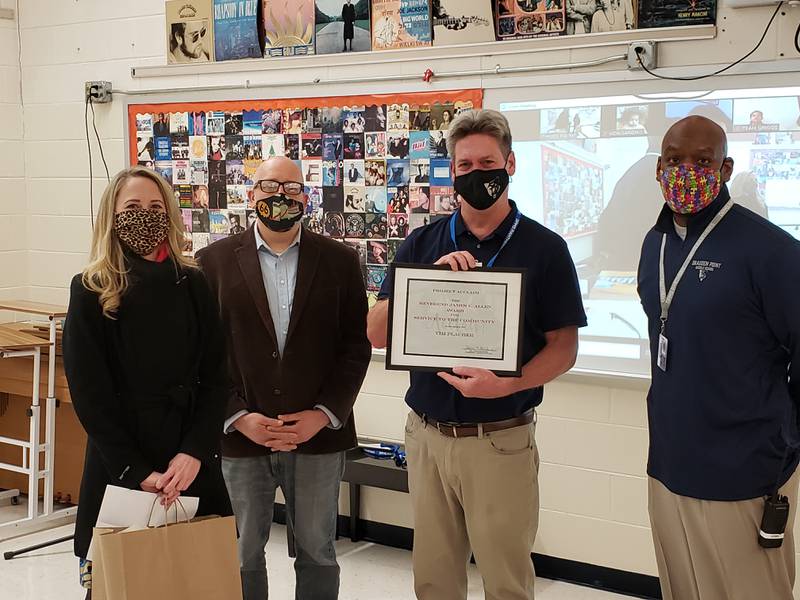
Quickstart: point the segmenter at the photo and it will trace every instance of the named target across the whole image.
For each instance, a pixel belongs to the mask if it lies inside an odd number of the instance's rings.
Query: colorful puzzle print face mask
[[[692,165],[680,165],[662,169],[659,179],[663,194],[666,202],[674,213],[683,214],[693,214],[699,212],[711,204],[719,193],[721,185],[721,174],[720,170]]]

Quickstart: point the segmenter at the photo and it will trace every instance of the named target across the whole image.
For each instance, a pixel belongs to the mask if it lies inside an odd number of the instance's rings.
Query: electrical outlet
[[[634,42],[629,45],[627,61],[628,68],[632,70],[641,70],[643,64],[645,69],[653,69],[657,67],[657,47],[656,42],[650,41],[643,41],[639,42]]]
[[[92,103],[108,103],[112,101],[112,83],[108,81],[87,81],[85,84],[85,98],[91,98]]]

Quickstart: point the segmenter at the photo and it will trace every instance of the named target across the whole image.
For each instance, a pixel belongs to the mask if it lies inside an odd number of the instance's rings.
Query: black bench
[[[349,487],[350,507],[350,537],[353,542],[359,541],[359,523],[361,486],[367,486],[401,492],[408,493],[408,474],[406,469],[397,466],[393,459],[379,459],[373,458],[364,453],[359,447],[347,453],[343,481],[348,483]]]

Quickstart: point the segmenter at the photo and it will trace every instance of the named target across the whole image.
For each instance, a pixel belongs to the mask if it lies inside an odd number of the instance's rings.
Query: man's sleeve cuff
[[[241,417],[250,413],[246,410],[241,410],[232,416],[224,422],[224,428],[223,430],[225,434],[229,434],[235,431],[233,424]]]
[[[314,408],[322,411],[329,417],[330,423],[327,427],[334,430],[338,430],[341,429],[343,424],[341,422],[329,409],[322,405],[318,403]]]

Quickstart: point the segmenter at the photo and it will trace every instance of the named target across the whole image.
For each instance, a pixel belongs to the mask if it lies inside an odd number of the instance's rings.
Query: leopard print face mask
[[[141,256],[149,255],[166,239],[169,232],[169,217],[165,212],[151,209],[132,209],[116,213],[114,220],[114,229],[121,241],[137,254]]]

